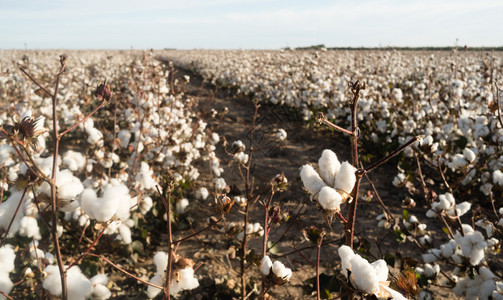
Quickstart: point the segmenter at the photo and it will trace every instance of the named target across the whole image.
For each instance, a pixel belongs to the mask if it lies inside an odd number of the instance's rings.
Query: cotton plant
[[[318,161],[319,171],[316,171],[312,166],[308,164],[301,167],[300,174],[304,186],[314,199],[316,199],[320,205],[327,214],[332,214],[340,211],[340,205],[352,201],[349,195],[352,191],[356,180],[356,169],[348,162],[340,163],[336,155],[333,151],[327,149],[322,152],[322,155]]]
[[[170,285],[170,295],[177,296],[182,290],[191,290],[197,288],[199,285],[198,279],[194,275],[194,271],[193,267],[194,263],[191,259],[178,257],[175,253],[173,260]],[[161,251],[156,253],[153,259],[156,269],[155,275],[150,279],[150,283],[160,286],[165,285],[168,265],[168,255],[164,252]],[[159,288],[152,286],[148,286],[147,291],[148,298],[153,298],[158,295],[161,291]]]

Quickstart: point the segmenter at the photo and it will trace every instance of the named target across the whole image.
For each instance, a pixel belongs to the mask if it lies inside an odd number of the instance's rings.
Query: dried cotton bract
[[[311,195],[316,199],[327,214],[332,214],[340,210],[340,205],[351,200],[349,195],[353,189],[356,179],[355,173],[356,169],[349,162],[340,163],[335,153],[327,149],[323,151],[318,163],[319,173],[310,165],[305,165],[301,167],[300,175],[304,186]]]

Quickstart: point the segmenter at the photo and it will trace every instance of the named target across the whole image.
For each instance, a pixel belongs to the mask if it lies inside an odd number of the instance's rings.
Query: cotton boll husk
[[[125,224],[121,224],[119,227],[119,233],[123,242],[126,244],[130,244],[132,241],[130,228],[126,225]]]
[[[322,155],[319,160],[318,163],[319,168],[321,177],[325,182],[327,184],[334,187],[336,174],[337,174],[341,165],[335,153],[331,150],[325,149],[322,153]]]
[[[328,186],[324,186],[320,191],[318,197],[318,201],[323,208],[324,210],[335,211],[339,211],[340,209],[340,205],[342,202],[342,196],[334,189]]]
[[[159,294],[160,291],[161,293],[161,289],[154,287],[149,285],[147,288],[147,294],[149,298],[153,298]],[[151,278],[149,282],[156,285],[161,286],[163,286],[163,280],[162,275],[158,274],[155,275],[155,276]]]
[[[349,194],[353,189],[354,185],[356,181],[356,177],[355,172],[356,172],[356,168],[352,166],[349,162],[346,162],[342,163],[338,173],[337,174],[335,179],[335,183],[334,187],[337,189],[340,189],[344,191]]]
[[[270,272],[273,265],[273,264],[270,258],[267,255],[263,257],[261,261],[261,273],[266,276],[269,275]]]
[[[2,246],[0,249],[0,273],[4,272],[8,273],[15,269],[14,268],[15,253],[12,246],[7,244],[7,245]]]
[[[313,195],[315,195],[319,192],[322,187],[326,186],[325,182],[323,180],[311,165],[305,165],[301,167],[300,176],[305,188]]]
[[[8,199],[0,203],[0,226],[5,230],[7,230],[16,210],[23,195],[23,192],[15,191],[10,195]],[[15,216],[9,231],[7,237],[13,237],[18,230],[20,225],[20,221],[23,216],[22,211],[19,211]],[[27,199],[23,199],[24,202]]]
[[[34,217],[28,216],[24,216],[20,221],[20,225],[19,234],[23,236],[25,236],[29,238],[33,238],[40,241],[41,237],[39,227],[37,221]]]
[[[1,272],[0,270],[0,291],[5,292],[3,293],[9,294],[11,290],[14,285],[9,276],[8,272]],[[6,298],[0,294],[0,299],[2,300]]]

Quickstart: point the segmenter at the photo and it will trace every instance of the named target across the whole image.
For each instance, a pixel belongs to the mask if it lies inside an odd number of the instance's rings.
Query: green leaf
[[[408,210],[404,209],[402,215],[403,215],[403,219],[406,220],[408,219],[409,215],[409,214]]]

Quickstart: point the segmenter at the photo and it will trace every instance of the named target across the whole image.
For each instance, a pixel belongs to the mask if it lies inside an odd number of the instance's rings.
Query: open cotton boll
[[[7,245],[2,246],[0,249],[0,273],[4,272],[8,273],[15,269],[14,268],[15,253],[12,246],[7,244]]]
[[[261,261],[261,273],[266,276],[269,275],[270,272],[273,265],[273,264],[270,258],[267,255],[263,257]]]
[[[125,244],[129,244],[132,242],[131,231],[129,227],[123,223],[119,226],[119,233],[122,240]]]
[[[179,281],[178,278],[174,278],[170,284],[170,294],[174,296],[176,296],[180,291],[185,290],[190,290],[198,287],[199,285],[198,279],[194,277],[194,270],[191,268],[193,267],[189,267],[178,271],[179,279],[180,277]]]
[[[91,295],[92,291],[92,285],[90,281],[82,274],[78,266],[74,266],[68,270],[67,275],[67,283],[68,299],[83,300],[87,298]],[[58,266],[54,265],[48,265],[44,270],[44,272],[49,275],[44,279],[43,284],[44,289],[48,290],[51,295],[56,296],[61,296],[61,292],[62,292],[60,275]]]
[[[301,167],[300,176],[305,188],[313,195],[315,195],[320,191],[322,187],[326,186],[325,182],[323,180],[311,165],[305,165]]]
[[[164,274],[165,269],[166,270],[168,263],[168,256],[165,252],[161,251],[159,252],[157,252],[154,256],[153,261],[156,267],[156,274]]]
[[[273,265],[272,266],[272,270],[273,272],[277,277],[282,279],[288,281],[292,275],[292,273],[291,269],[284,266],[284,264],[279,261],[275,261]]]
[[[88,135],[87,142],[92,145],[96,145],[100,147],[103,146],[103,133],[97,129],[93,127],[91,128],[86,128],[86,132]]]
[[[492,175],[493,177],[493,182],[494,184],[498,184],[499,186],[503,186],[503,174],[501,170],[495,170]]]
[[[0,227],[6,231],[9,226],[14,215],[15,215],[13,220],[9,231],[7,237],[13,237],[18,230],[20,226],[20,221],[23,216],[23,214],[20,210],[16,215],[15,212],[22,198],[23,193],[19,191],[14,191],[9,197],[8,199],[0,203]],[[27,199],[23,199],[24,202]]]
[[[76,152],[71,150],[68,150],[63,154],[62,161],[71,171],[76,171],[84,168],[86,162],[86,158],[80,152]]]
[[[187,198],[183,198],[176,202],[176,212],[177,214],[181,214],[185,213],[188,206],[189,206],[189,202]]]
[[[127,186],[120,182],[116,180],[111,180],[110,184],[108,184],[104,190],[102,197],[103,201],[115,201],[111,199],[115,199],[118,203],[118,207],[117,205],[115,215],[116,213],[117,218],[124,220],[128,219],[131,206],[131,198],[129,194],[129,190]]]
[[[208,190],[204,187],[202,187],[195,191],[195,196],[197,200],[206,200],[209,195],[209,194]]]
[[[463,151],[463,155],[464,159],[470,163],[473,163],[475,161],[476,155],[471,149],[467,148],[466,147]]]
[[[153,202],[151,198],[152,197],[147,196],[143,198],[143,199],[140,203],[139,208],[142,214],[144,214],[148,213],[153,206]]]
[[[319,160],[318,163],[320,174],[325,183],[334,187],[336,174],[337,174],[341,165],[335,153],[331,150],[325,149],[322,153],[322,155]]]
[[[98,198],[96,193],[93,189],[87,188],[85,189],[84,189],[80,196],[81,208],[91,219],[95,219],[94,211],[95,207],[99,204],[97,202]]]
[[[29,238],[33,238],[37,240],[41,240],[41,236],[39,228],[37,221],[34,217],[30,216],[24,216],[20,221],[20,225],[19,234],[23,236],[25,236]]]
[[[11,290],[14,285],[9,276],[9,273],[0,271],[0,291],[4,292],[5,294],[9,294]],[[7,299],[2,295],[0,295],[0,300],[2,300]]]
[[[455,213],[458,215],[456,216],[461,216],[468,212],[469,211],[471,207],[471,203],[466,201],[456,205],[456,207],[455,212],[454,209],[449,210],[448,213],[449,215],[454,216],[454,212]]]
[[[118,132],[117,138],[119,139],[121,147],[123,148],[127,147],[130,141],[131,137],[131,133],[127,130],[124,129]]]
[[[354,167],[348,162],[343,162],[345,163],[342,163],[338,173],[337,174],[335,179],[335,183],[334,187],[337,189],[340,189],[349,194],[352,191],[356,181],[356,177],[355,173],[357,169]]]
[[[214,184],[215,190],[220,191],[224,190],[226,188],[227,184],[223,178],[219,177],[214,179]]]
[[[340,205],[342,202],[342,196],[334,189],[328,186],[324,186],[320,191],[318,197],[318,201],[323,208],[324,210],[333,211],[339,211],[340,209]]]
[[[149,285],[147,288],[147,294],[150,299],[151,299],[158,295],[161,291],[162,290],[153,286]],[[163,286],[163,280],[162,275],[158,274],[155,275],[155,276],[151,278],[149,282],[156,285],[161,286]]]

